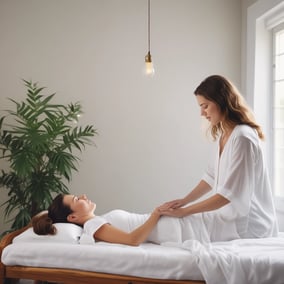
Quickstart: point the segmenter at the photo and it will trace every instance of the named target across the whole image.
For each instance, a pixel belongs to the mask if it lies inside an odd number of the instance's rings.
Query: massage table
[[[164,248],[157,245],[145,243],[138,247],[110,244],[102,242],[91,245],[81,245],[76,243],[74,237],[74,242],[66,244],[62,242],[58,243],[53,242],[49,243],[48,237],[42,236],[36,236],[44,241],[33,240],[13,243],[15,238],[28,230],[31,232],[30,225],[24,228],[11,233],[2,238],[0,248],[1,261],[0,266],[0,284],[4,284],[5,280],[27,279],[31,279],[38,283],[38,280],[59,283],[79,284],[84,283],[105,284],[131,284],[154,283],[183,284],[201,284],[206,282],[196,280],[184,279],[186,274],[192,274],[194,278],[202,278],[201,274],[196,264],[193,267],[193,273],[185,273],[182,271],[191,266],[191,261],[187,261],[186,252],[180,249],[174,248]],[[169,257],[168,263],[164,263],[166,251],[173,255]],[[6,263],[8,254],[12,257],[7,264]],[[43,262],[39,261],[40,254],[42,254]],[[66,256],[65,264],[62,262]],[[160,256],[160,248],[163,252]],[[11,248],[7,255],[5,253]],[[174,256],[177,250],[177,257]],[[92,261],[97,258],[100,260]],[[89,254],[93,250],[93,254]],[[115,263],[115,258],[118,263]]]
[[[60,283],[129,284],[139,283],[198,284],[284,284],[284,234],[280,233],[279,237],[252,239],[238,239],[230,241],[203,244],[196,240],[188,240],[181,243],[166,243],[159,245],[151,243],[144,243],[137,247],[101,242],[91,244],[77,243],[81,233],[81,227],[71,224],[59,224],[57,236],[41,236],[35,235],[29,226],[9,234],[2,238],[0,248],[1,259],[0,268],[0,284],[4,284],[5,279],[29,279]]]

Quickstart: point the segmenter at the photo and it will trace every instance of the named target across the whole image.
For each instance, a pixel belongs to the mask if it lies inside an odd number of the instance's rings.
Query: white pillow
[[[57,229],[57,231],[55,235],[38,235],[34,233],[33,228],[30,228],[25,231],[13,239],[13,243],[28,242],[52,242],[71,243],[78,244],[83,230],[80,226],[74,224],[68,223],[55,223],[54,225]]]

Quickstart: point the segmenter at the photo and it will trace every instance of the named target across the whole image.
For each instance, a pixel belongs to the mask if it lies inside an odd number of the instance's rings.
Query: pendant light
[[[150,19],[151,21],[150,6],[150,0],[148,0],[148,52],[145,57],[145,72],[146,76],[150,76],[150,77],[154,75],[154,68],[152,60],[152,57],[150,51],[150,45],[151,41],[150,35],[151,29],[151,24]]]

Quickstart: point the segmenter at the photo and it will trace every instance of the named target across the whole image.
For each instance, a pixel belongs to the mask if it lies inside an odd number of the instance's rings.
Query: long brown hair
[[[242,96],[232,82],[222,76],[218,75],[213,75],[208,77],[195,89],[194,94],[203,96],[206,99],[215,103],[219,106],[221,112],[225,119],[223,123],[228,125],[233,124],[245,124],[253,128],[257,131],[259,138],[263,140],[264,139],[264,135],[260,126],[256,122],[253,113],[250,109]],[[220,122],[216,125],[211,126],[211,134],[214,140],[222,133],[222,126]]]
[[[67,223],[67,216],[72,213],[71,209],[63,203],[63,199],[64,195],[62,194],[58,194],[53,200],[47,211],[47,212],[41,214],[35,215],[32,219],[32,223],[33,229],[36,234],[43,235],[51,234],[52,235],[56,234],[56,228],[53,223]]]

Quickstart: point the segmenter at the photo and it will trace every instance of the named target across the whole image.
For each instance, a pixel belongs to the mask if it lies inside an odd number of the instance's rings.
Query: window
[[[274,45],[273,60],[274,64],[273,85],[274,92],[272,108],[273,118],[273,152],[273,181],[274,193],[276,197],[284,198],[284,180],[283,176],[284,172],[284,24],[282,24],[273,29],[273,47]]]
[[[246,52],[243,59],[245,63],[243,70],[244,71],[245,93],[248,101],[255,113],[257,121],[262,127],[266,137],[263,146],[266,163],[269,171],[272,188],[275,199],[276,210],[278,215],[280,228],[284,231],[284,0],[259,0],[248,6],[245,19],[247,26],[244,42],[246,42]]]

